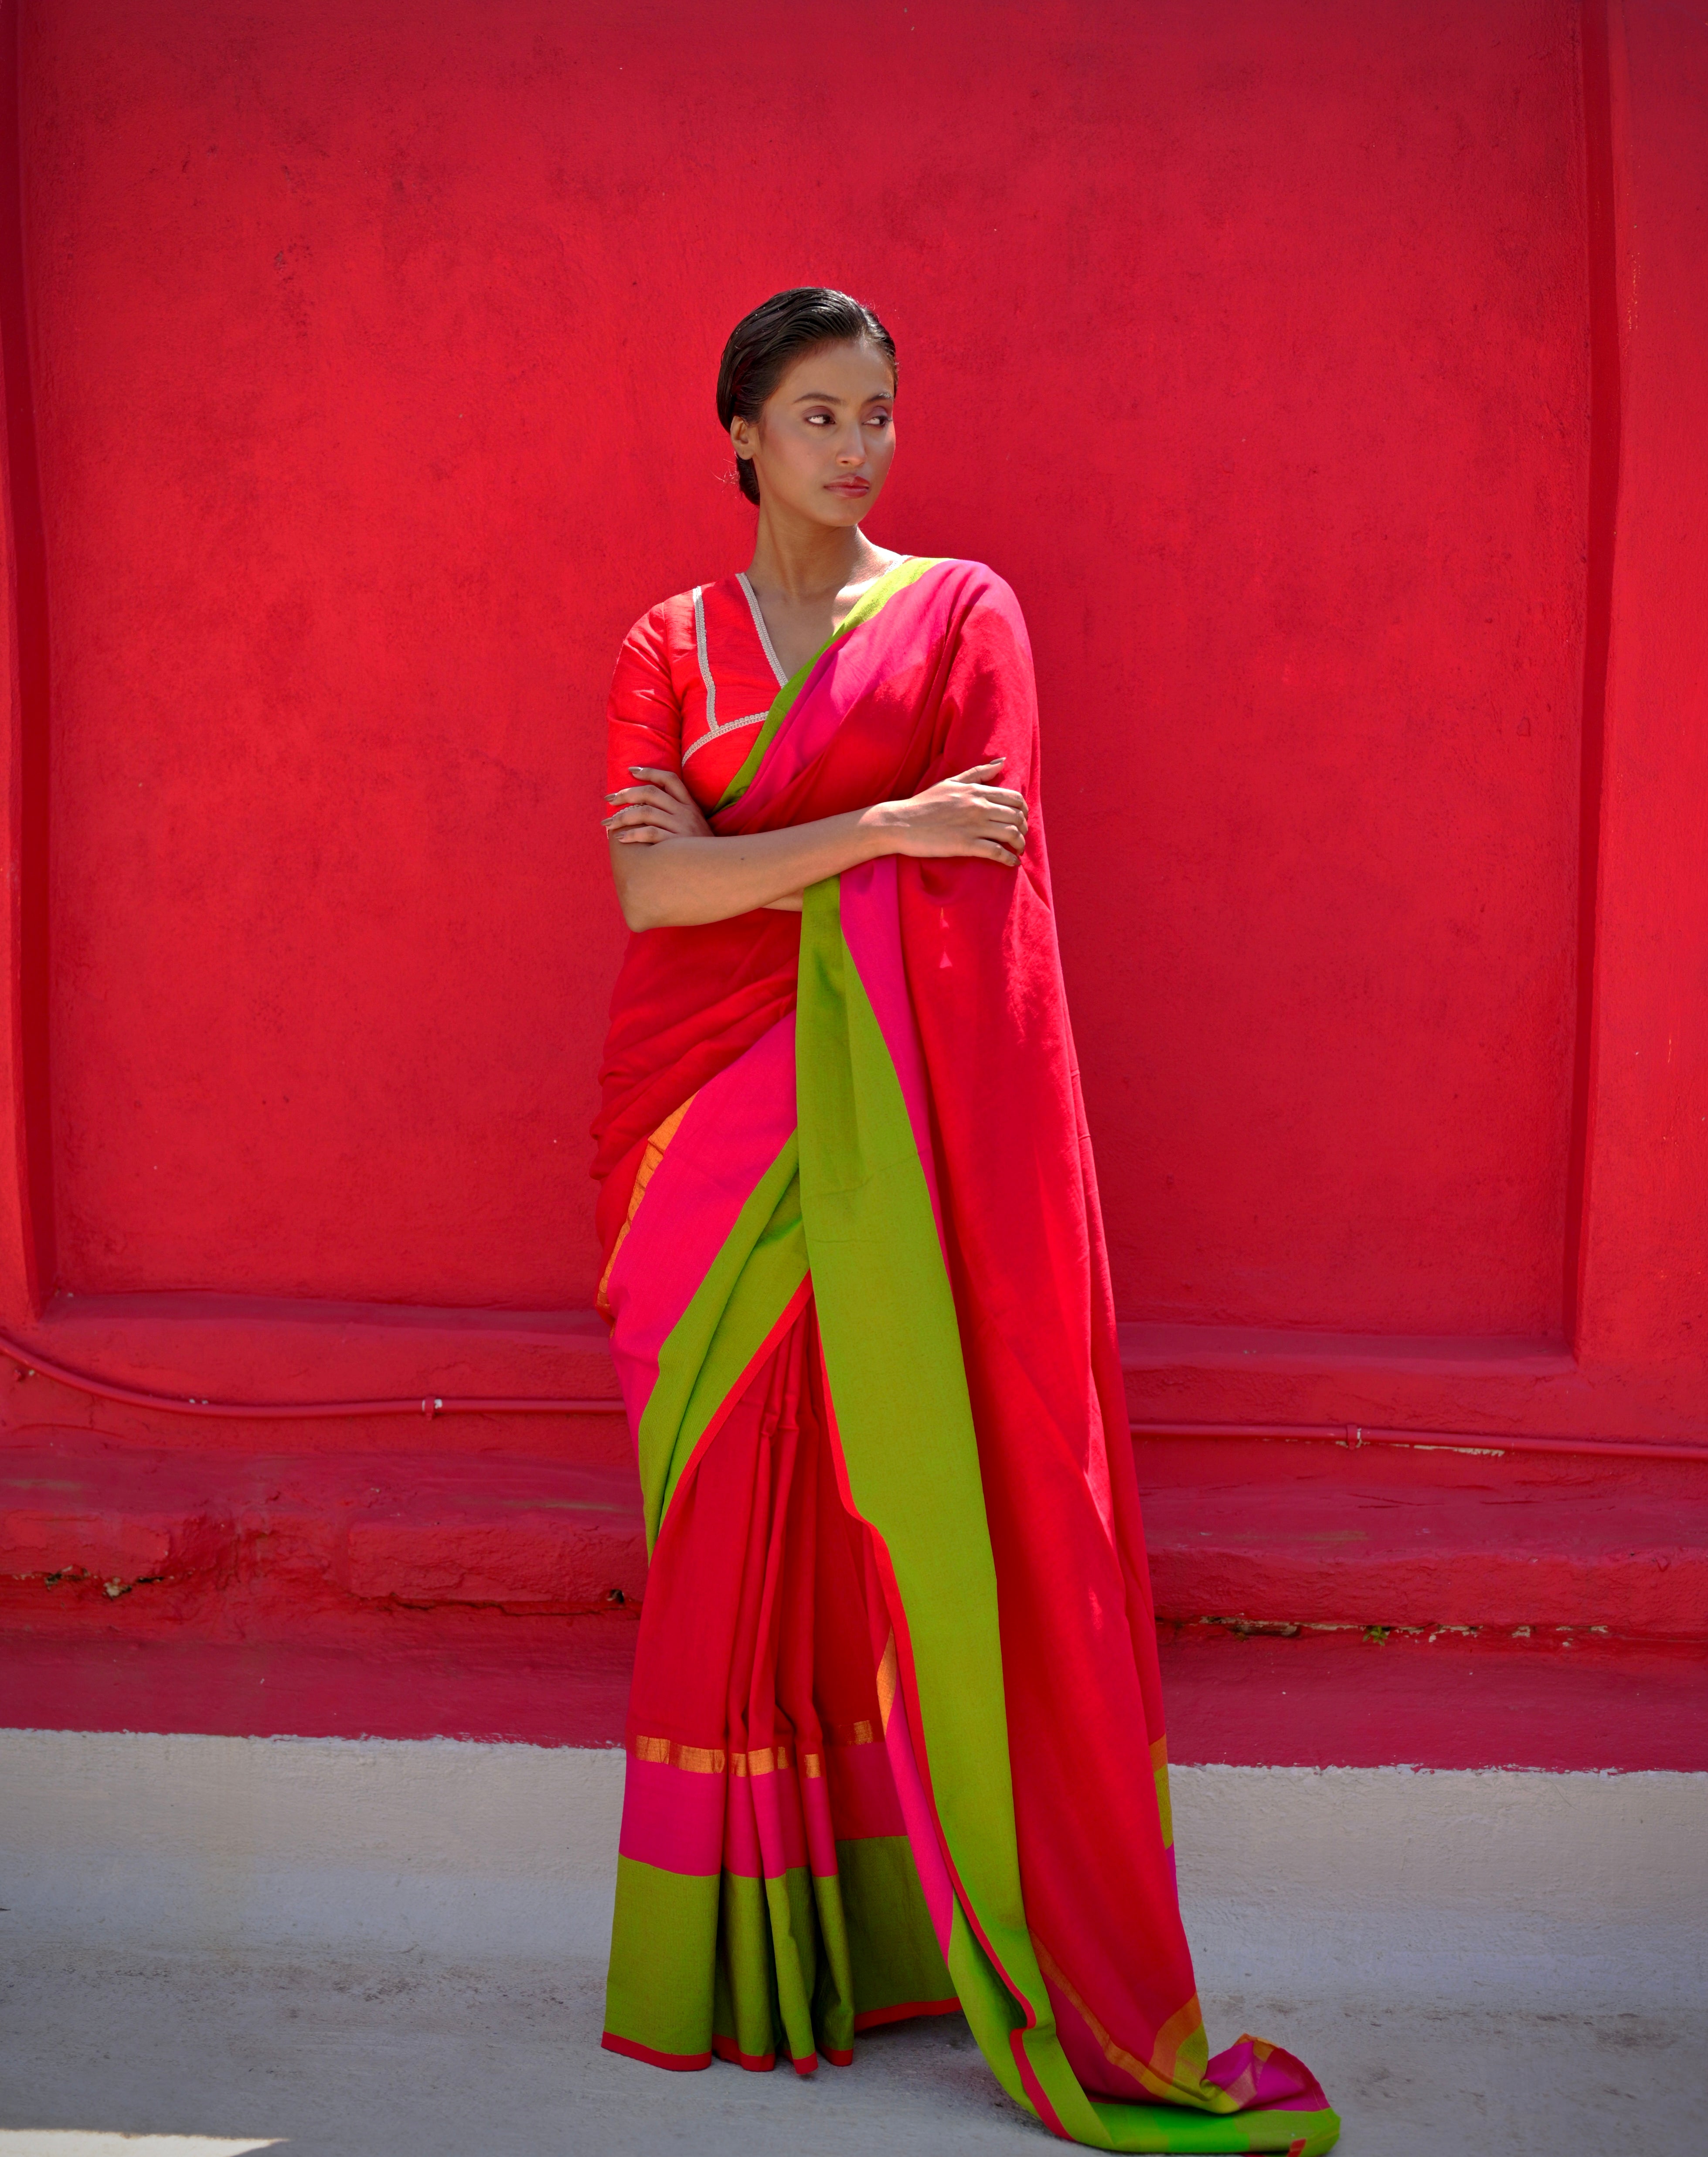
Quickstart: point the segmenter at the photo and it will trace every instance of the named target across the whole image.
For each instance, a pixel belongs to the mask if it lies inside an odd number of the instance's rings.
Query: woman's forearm
[[[624,916],[631,930],[710,923],[774,904],[811,884],[895,849],[883,804],[805,824],[751,834],[705,837],[672,835],[646,846],[610,840],[612,864]]]

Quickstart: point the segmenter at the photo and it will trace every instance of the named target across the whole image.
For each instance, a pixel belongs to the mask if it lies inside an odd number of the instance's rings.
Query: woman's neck
[[[761,504],[753,558],[747,574],[756,592],[772,594],[788,605],[801,606],[832,599],[850,586],[870,583],[899,558],[872,544],[859,527],[826,527],[801,518],[778,516],[767,503]]]

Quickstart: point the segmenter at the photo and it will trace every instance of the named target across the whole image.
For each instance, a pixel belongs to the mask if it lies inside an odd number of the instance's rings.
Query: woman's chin
[[[786,499],[786,508],[800,517],[827,529],[844,529],[858,525],[872,507],[876,490],[860,496],[835,494],[821,489],[804,497]]]

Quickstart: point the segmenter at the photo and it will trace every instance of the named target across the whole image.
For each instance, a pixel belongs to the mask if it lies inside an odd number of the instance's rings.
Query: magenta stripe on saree
[[[661,1157],[610,1271],[605,1296],[613,1319],[612,1350],[631,1428],[639,1429],[651,1397],[664,1343],[696,1295],[764,1172],[772,1166],[795,1127],[793,1014],[779,1022],[735,1062],[706,1084],[692,1099]]]

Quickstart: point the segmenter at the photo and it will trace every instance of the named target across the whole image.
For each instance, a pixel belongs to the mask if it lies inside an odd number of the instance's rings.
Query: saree
[[[995,756],[1030,809],[1023,863],[886,857],[810,888],[799,915],[769,911],[632,936],[614,996],[596,1133],[604,1310],[640,1469],[651,1559],[631,1696],[604,2046],[660,2067],[847,2064],[859,2031],[959,2008],[1006,2094],[1063,2139],[1119,2151],[1327,2151],[1340,2124],[1308,2068],[1249,2035],[1211,2057],[1176,1895],[1154,1618],[1096,1188],[1051,904],[1030,645],[1013,593],[980,564],[909,559],[869,588],[833,639],[784,686],[710,820],[720,834],[777,828],[907,795]]]

